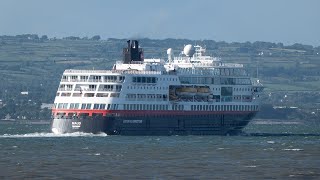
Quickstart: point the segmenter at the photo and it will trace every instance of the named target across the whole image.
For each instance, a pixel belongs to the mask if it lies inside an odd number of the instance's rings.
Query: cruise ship
[[[172,48],[167,49],[168,59],[145,59],[143,52],[137,40],[128,40],[126,48],[123,48],[123,60],[115,63],[111,70],[79,70],[69,69],[64,71],[56,95],[52,112],[52,121],[51,128],[54,133],[71,133],[75,132],[98,133],[102,132],[111,135],[228,135],[239,134],[259,110],[259,98],[264,86],[255,78],[249,76],[242,64],[230,63],[225,63],[218,58],[205,55],[205,48],[198,45],[185,45],[183,50],[175,57]]]

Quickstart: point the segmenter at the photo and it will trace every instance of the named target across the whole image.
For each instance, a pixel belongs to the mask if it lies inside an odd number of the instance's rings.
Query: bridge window
[[[157,82],[157,78],[155,77],[142,77],[138,76],[136,77],[132,77],[132,82],[135,83],[155,83]]]
[[[80,76],[80,80],[81,82],[85,82],[90,78],[87,76]]]
[[[71,76],[70,78],[72,82],[73,82],[77,81],[78,77],[79,76]]]
[[[93,81],[96,82],[101,82],[102,80],[101,81],[101,76],[93,76]]]
[[[117,80],[117,76],[105,76],[105,82],[116,82]]]

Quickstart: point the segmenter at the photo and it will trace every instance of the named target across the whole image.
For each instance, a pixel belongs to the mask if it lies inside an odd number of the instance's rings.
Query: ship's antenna
[[[256,71],[257,77],[258,79],[259,71],[259,60],[257,58],[257,64]]]
[[[259,58],[257,58],[256,70],[256,74],[257,78],[256,76],[257,79],[259,76]],[[261,56],[263,56],[263,52],[262,52],[258,54]]]
[[[167,52],[169,64],[171,64],[172,60],[173,52],[172,48],[168,48],[170,49],[167,49]]]

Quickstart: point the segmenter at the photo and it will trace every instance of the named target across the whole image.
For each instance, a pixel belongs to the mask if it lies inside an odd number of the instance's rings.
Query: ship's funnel
[[[143,52],[142,48],[139,48],[139,42],[136,40],[128,40],[127,43],[128,44],[127,48],[123,48],[123,62],[126,64],[131,64],[132,61],[143,61]]]

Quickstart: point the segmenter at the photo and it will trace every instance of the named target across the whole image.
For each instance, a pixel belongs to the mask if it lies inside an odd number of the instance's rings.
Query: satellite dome
[[[195,51],[194,47],[190,44],[189,44],[185,46],[183,51],[186,56],[191,57],[192,57],[195,52]]]
[[[173,50],[174,49],[171,48],[167,49],[167,53],[168,55],[172,55],[173,54]]]

